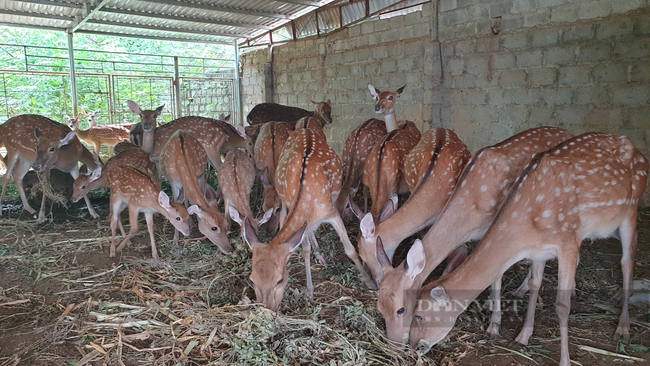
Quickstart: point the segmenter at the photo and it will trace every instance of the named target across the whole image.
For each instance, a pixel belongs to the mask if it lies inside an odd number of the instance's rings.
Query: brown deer
[[[377,102],[375,105],[375,112],[384,116],[386,127],[388,133],[399,128],[395,113],[395,104],[397,100],[401,95],[405,89],[406,85],[400,88],[395,92],[379,92],[375,87],[368,83],[368,88],[372,96]]]
[[[274,103],[265,103],[257,104],[250,112],[247,116],[247,122],[251,125],[261,124],[273,121],[278,122],[286,122],[294,126],[299,119],[305,117],[314,117],[319,119],[323,125],[328,123],[332,123],[331,110],[331,102],[329,99],[325,102],[317,102],[311,101],[315,106],[315,111],[310,112],[300,108],[282,105]]]
[[[344,147],[342,158],[342,163],[347,169],[340,195],[335,204],[344,222],[348,222],[353,218],[353,213],[349,207],[350,202],[360,185],[366,160],[372,149],[387,133],[386,122],[373,118],[368,120],[352,131],[346,140]],[[368,187],[364,185],[364,212],[368,210]]]
[[[129,149],[141,149],[137,145],[129,141],[122,141],[114,146],[113,151],[114,155],[116,156],[120,154],[122,152]]]
[[[107,187],[109,187],[108,176],[108,170],[110,166],[131,166],[139,170],[151,173],[155,175],[156,171],[156,165],[149,160],[149,155],[139,148],[128,149],[111,158],[104,165],[99,157],[93,153],[94,161],[100,169],[96,169],[90,174],[82,174],[73,182],[73,193],[71,198],[71,202],[77,202],[88,194],[92,190]],[[122,235],[125,236],[125,232],[122,225],[121,221],[117,221]]]
[[[420,246],[414,245],[409,252],[407,260],[395,268],[384,260],[382,264],[384,276],[378,294],[377,307],[385,318],[388,337],[394,341],[403,342],[405,334],[409,332],[410,322],[416,303],[415,293],[433,270],[447,257],[449,257],[446,272],[450,272],[466,254],[467,249],[462,245],[466,242],[480,239],[491,223],[495,213],[505,198],[510,187],[531,159],[534,154],[545,151],[570,138],[570,134],[562,129],[550,127],[541,127],[524,131],[492,146],[483,148],[476,153],[465,168],[457,185],[436,221],[423,239]],[[493,336],[498,336],[500,320],[500,285],[496,282],[492,296],[494,303],[491,325],[487,331]],[[378,258],[391,258],[383,250],[377,249]],[[526,290],[522,288],[522,296]],[[387,236],[382,235],[382,241]]]
[[[231,124],[214,119],[199,117],[182,117],[156,128],[156,119],[162,111],[162,106],[155,111],[145,110],[143,112],[135,102],[127,101],[128,105],[133,113],[140,116],[143,130],[142,145],[142,149],[147,152],[154,155],[160,155],[163,148],[171,136],[178,130],[184,130],[193,134],[205,150],[208,156],[210,163],[218,170],[221,163],[221,154],[236,149],[246,149],[246,143],[245,139],[241,137],[236,129]]]
[[[109,149],[109,156],[113,154],[113,147],[117,144],[129,138],[129,131],[123,127],[103,126],[91,127],[86,130],[79,129],[79,121],[83,115],[81,113],[76,119],[68,117],[68,122],[71,129],[77,132],[77,137],[85,142],[94,146],[94,150],[98,155],[100,153],[101,145],[107,145]]]
[[[149,173],[130,166],[113,166],[108,168],[108,178],[111,191],[110,201],[111,213],[111,225],[112,237],[110,251],[110,257],[115,257],[116,253],[120,253],[129,242],[130,238],[138,232],[138,214],[144,211],[151,243],[153,259],[159,260],[153,232],[153,213],[159,213],[169,220],[172,225],[186,236],[190,236],[189,215],[187,210],[183,204],[171,202],[169,198],[161,189],[154,177]],[[116,249],[115,243],[115,233],[120,213],[127,205],[129,209],[130,231]]]
[[[453,191],[463,168],[472,156],[466,146],[452,130],[439,128],[427,131],[417,145],[406,157],[403,164],[405,180],[409,188],[411,195],[401,208],[397,210],[397,196],[393,196],[394,200],[389,200],[381,210],[379,221],[376,225],[370,213],[360,217],[360,234],[357,240],[360,256],[368,267],[379,287],[383,274],[383,269],[378,260],[377,245],[377,238],[381,237],[386,256],[390,262],[396,249],[402,240],[431,225],[438,217]],[[356,207],[355,202],[350,203]]]
[[[377,145],[375,145],[368,156],[364,166],[363,181],[364,185],[368,186],[372,200],[372,207],[370,212],[375,220],[379,218],[380,211],[389,198],[395,194],[408,192],[408,187],[405,180],[403,170],[403,163],[405,158],[412,149],[416,146],[422,136],[412,122],[407,122],[404,126],[390,132],[382,138]],[[411,132],[412,130],[418,133],[416,134]]]
[[[23,178],[27,172],[31,168],[42,174],[43,181],[48,183],[51,167],[70,173],[75,180],[79,175],[79,161],[93,169],[98,168],[90,152],[81,143],[74,132],[69,128],[46,117],[38,115],[20,115],[9,119],[0,126],[0,144],[6,147],[7,153],[3,160],[8,168],[3,180],[3,188],[0,197],[0,208],[10,176],[14,178],[19,193],[23,204],[23,208],[31,214],[36,213],[27,201],[23,186]],[[45,195],[44,193],[37,221],[42,222],[45,218]],[[88,198],[84,197],[89,212],[94,219],[99,217],[94,210]]]
[[[271,206],[259,219],[254,219],[253,214],[250,208],[250,194],[256,175],[255,166],[253,161],[245,151],[238,150],[228,152],[222,165],[222,169],[218,173],[218,181],[224,197],[224,206],[227,220],[232,219],[240,225],[242,234],[244,225],[243,220],[247,217],[256,233],[260,226],[269,220],[274,210]]]
[[[565,141],[549,151],[537,154],[516,180],[486,233],[470,257],[455,271],[423,287],[418,294],[419,305],[415,311],[409,339],[411,346],[421,345],[426,351],[446,336],[453,326],[457,317],[483,289],[498,280],[511,265],[524,258],[533,260],[532,275],[529,281],[530,297],[524,326],[516,341],[526,345],[534,324],[534,314],[545,263],[548,259],[558,258],[558,279],[556,309],[560,324],[561,348],[560,366],[569,366],[568,325],[571,293],[582,240],[586,238],[603,238],[620,235],[623,252],[621,261],[623,276],[622,310],[615,336],[629,340],[629,322],[628,303],[633,277],[634,258],[637,242],[637,203],[645,190],[649,168],[648,161],[631,143],[627,137],[595,133],[587,133]],[[460,187],[460,192],[468,188]]]
[[[89,113],[84,110],[82,110],[82,114],[87,117],[86,118],[90,128],[97,127],[98,127],[96,120],[97,116],[101,114],[101,110],[96,110],[95,112]],[[102,126],[118,127],[128,130],[130,130],[135,124],[133,123],[126,123],[122,124],[115,124],[110,125],[108,124]]]
[[[244,237],[253,251],[251,280],[254,284],[257,300],[273,311],[277,311],[288,281],[287,262],[291,253],[302,243],[306,269],[306,278],[308,294],[313,294],[310,264],[311,242],[316,240],[313,232],[323,223],[330,223],[335,229],[344,245],[346,253],[355,264],[361,273],[367,286],[371,288],[376,287],[360,263],[356,251],[348,238],[346,230],[337,210],[333,206],[341,187],[341,162],[336,154],[317,133],[310,129],[300,129],[292,134],[287,141],[279,162],[276,175],[277,183],[276,187],[283,203],[280,233],[268,244],[259,243],[249,219],[245,220]]]
[[[208,160],[207,154],[199,140],[194,134],[183,130],[178,130],[170,138],[162,150],[159,159],[159,163],[164,176],[172,182],[172,186],[175,187],[175,195],[183,188],[185,196],[192,205],[188,210],[189,214],[196,214],[198,218],[198,226],[200,231],[224,253],[231,253],[233,249],[227,236],[227,221],[217,206],[216,193],[210,186],[206,184],[204,175]]]
[[[278,215],[282,202],[275,188],[276,180],[276,170],[283,148],[293,129],[290,124],[283,122],[269,122],[261,125],[255,125],[258,131],[254,146],[253,155],[257,169],[262,172],[261,179],[264,189],[263,203],[262,208],[264,213],[273,208],[273,214],[270,220],[267,224],[267,228],[273,233],[277,232],[279,226]],[[247,140],[248,138],[250,129],[251,125],[246,128]]]

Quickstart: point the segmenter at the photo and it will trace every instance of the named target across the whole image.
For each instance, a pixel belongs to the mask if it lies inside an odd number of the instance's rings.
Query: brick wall
[[[309,100],[332,100],[334,124],[327,129],[328,141],[339,153],[349,132],[364,121],[375,116],[374,103],[366,87],[370,82],[380,90],[394,90],[406,83],[407,87],[396,109],[398,119],[412,120],[424,130],[439,126],[453,129],[473,151],[531,127],[546,125],[563,127],[575,134],[591,131],[628,135],[638,149],[650,158],[650,2],[646,0],[569,1],[565,0],[439,0],[437,27],[432,33],[435,12],[432,3],[424,4],[423,11],[389,19],[370,21],[325,37],[297,41],[273,49],[273,101],[312,109]],[[247,68],[252,78],[259,76],[260,63],[270,62],[267,49],[242,56],[245,84]],[[252,105],[260,93],[243,96]],[[650,205],[650,194],[645,195],[645,205]],[[431,40],[436,31],[440,43]],[[257,88],[257,81],[247,84]]]

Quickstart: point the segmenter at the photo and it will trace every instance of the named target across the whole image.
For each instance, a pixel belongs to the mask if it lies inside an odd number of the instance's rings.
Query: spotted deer
[[[153,259],[159,260],[153,232],[153,213],[159,213],[169,220],[172,225],[186,236],[190,235],[189,222],[190,218],[187,210],[183,204],[171,202],[168,196],[161,190],[160,186],[153,176],[149,173],[130,166],[113,166],[108,169],[108,178],[111,191],[110,201],[111,213],[111,227],[112,235],[110,251],[110,257],[115,257],[117,253],[121,253],[124,247],[128,244],[131,237],[138,232],[138,216],[140,212],[144,212],[150,239]],[[128,206],[129,210],[130,227],[129,232],[116,249],[115,234],[120,212]]]
[[[96,169],[90,174],[82,174],[73,182],[73,193],[71,198],[71,202],[75,202],[84,197],[92,190],[100,188],[109,187],[107,168],[112,165],[121,166],[131,166],[143,171],[147,171],[153,174],[156,174],[156,165],[149,160],[149,154],[138,148],[136,149],[129,149],[125,150],[108,160],[106,164],[102,164],[98,156],[93,154],[94,160],[97,165],[102,167],[102,169]]]
[[[264,189],[263,203],[262,208],[264,212],[273,209],[273,214],[270,220],[267,224],[268,229],[274,234],[279,228],[279,219],[278,215],[282,204],[281,200],[275,188],[276,182],[276,170],[284,145],[293,129],[290,124],[283,122],[269,122],[258,126],[258,132],[254,147],[254,153],[253,155],[256,167],[262,172],[261,179]],[[247,135],[250,127],[246,127]]]
[[[102,145],[107,145],[109,149],[109,156],[113,154],[113,147],[119,143],[129,138],[129,131],[123,127],[103,126],[91,127],[86,130],[81,130],[79,127],[79,121],[83,115],[81,113],[76,119],[68,117],[68,122],[71,129],[77,132],[77,137],[89,144],[93,145],[95,152],[99,155]]]
[[[249,157],[247,152],[239,150],[228,152],[222,165],[222,169],[218,172],[218,179],[224,198],[224,205],[227,220],[232,219],[240,225],[242,234],[243,234],[243,220],[247,217],[256,233],[260,226],[269,220],[273,212],[273,208],[269,208],[259,219],[254,219],[250,206],[250,194],[256,175],[255,166],[253,160]]]
[[[139,149],[141,148],[129,141],[122,141],[114,146],[113,151],[114,155],[116,156],[120,154],[120,153],[129,149]]]
[[[355,263],[368,287],[375,288],[374,284],[361,265],[356,252],[348,237],[342,220],[333,205],[340,191],[342,181],[340,160],[336,154],[317,133],[310,129],[300,129],[292,134],[287,141],[279,162],[276,175],[277,189],[283,203],[280,231],[268,245],[259,242],[249,220],[245,220],[244,236],[253,253],[251,281],[254,283],[257,300],[273,311],[278,311],[288,280],[286,264],[292,252],[301,244],[305,261],[307,289],[309,294],[313,293],[310,264],[311,244],[317,242],[313,232],[323,223],[331,223],[342,241],[347,255]]]
[[[23,186],[23,178],[30,168],[42,174],[43,181],[48,183],[51,168],[56,168],[70,173],[75,180],[79,175],[79,169],[78,162],[80,161],[92,169],[98,168],[90,152],[84,147],[71,129],[46,117],[38,115],[20,115],[9,119],[0,126],[0,144],[6,147],[7,153],[3,160],[7,167],[3,182],[2,194],[0,196],[0,208],[10,176],[14,178],[24,209],[33,215],[36,211],[29,205]],[[45,201],[46,197],[44,193],[37,221],[42,222],[45,218]],[[84,197],[90,215],[94,218],[99,218],[87,197]]]
[[[294,126],[299,119],[305,117],[314,117],[319,119],[322,124],[332,123],[331,110],[331,102],[329,99],[325,102],[317,102],[311,101],[315,107],[315,111],[311,112],[300,108],[273,103],[265,103],[257,104],[250,112],[247,116],[247,122],[251,125],[261,124],[273,121],[278,122],[285,122]]]
[[[439,128],[427,131],[419,142],[404,159],[403,167],[404,177],[411,193],[409,198],[400,209],[397,209],[397,196],[386,202],[379,216],[379,221],[376,225],[373,216],[369,213],[360,217],[360,233],[357,240],[360,256],[368,267],[375,281],[380,285],[383,274],[382,266],[378,260],[379,254],[385,255],[389,265],[395,251],[402,240],[431,225],[437,218],[453,191],[463,168],[469,160],[471,155],[466,145],[451,130]],[[377,240],[380,236],[385,252],[377,253]],[[353,208],[357,205],[352,201]],[[353,210],[358,212],[358,207]]]
[[[436,221],[418,246],[414,245],[409,252],[406,261],[394,268],[390,263],[382,262],[384,276],[378,294],[377,307],[385,318],[388,337],[394,341],[405,342],[404,336],[408,334],[412,315],[416,305],[415,294],[432,271],[447,257],[450,258],[445,272],[449,272],[463,260],[468,249],[462,244],[481,238],[491,223],[495,213],[507,195],[508,191],[513,183],[531,159],[534,154],[545,151],[570,138],[570,134],[562,129],[550,127],[541,127],[524,131],[492,146],[483,148],[475,154],[465,168],[454,191]],[[494,336],[498,336],[500,320],[500,286],[498,282],[493,289],[492,297],[494,304],[491,324],[487,331]],[[384,254],[384,248],[377,249],[378,258],[390,257]]]
[[[376,119],[369,119],[351,132],[345,143],[342,158],[342,163],[347,169],[340,194],[335,204],[342,218],[345,222],[349,222],[352,218],[353,214],[349,207],[351,202],[350,198],[355,194],[360,185],[366,160],[372,149],[386,134],[386,122]],[[364,186],[364,212],[367,211],[369,190],[368,186]]]
[[[154,111],[142,111],[135,102],[127,101],[128,105],[133,113],[140,116],[143,130],[143,142],[142,149],[147,152],[154,155],[159,155],[167,142],[176,131],[183,130],[190,132],[202,146],[207,154],[210,163],[218,170],[221,163],[221,154],[236,149],[246,149],[246,142],[232,125],[215,119],[200,117],[182,117],[156,128],[156,119],[162,110],[162,106]]]
[[[629,324],[628,301],[632,284],[634,259],[637,242],[636,226],[638,201],[645,190],[649,167],[647,159],[633,146],[627,137],[595,133],[587,133],[565,141],[547,152],[537,154],[517,178],[487,231],[473,253],[456,271],[425,286],[418,293],[419,306],[415,310],[409,340],[412,346],[421,345],[426,351],[445,337],[453,326],[457,317],[482,290],[499,279],[505,270],[521,259],[528,258],[533,261],[532,276],[529,281],[530,293],[528,308],[523,328],[516,341],[525,345],[532,334],[536,304],[546,260],[558,257],[558,279],[556,309],[560,324],[561,348],[560,365],[569,366],[568,325],[571,292],[574,281],[580,246],[584,238],[603,238],[620,235],[623,252],[621,261],[623,276],[622,310],[615,336],[629,340]],[[438,322],[435,318],[444,316],[444,321]]]
[[[231,253],[233,249],[227,236],[227,220],[220,211],[217,204],[216,193],[213,188],[206,184],[204,174],[208,160],[207,153],[195,135],[187,131],[179,130],[174,133],[162,150],[158,161],[163,175],[173,182],[174,194],[179,193],[182,186],[184,194],[192,205],[188,209],[188,214],[197,214],[199,230],[224,253]]]
[[[363,183],[368,187],[372,201],[372,207],[370,212],[376,221],[379,217],[380,212],[384,205],[391,196],[400,193],[408,192],[408,187],[404,178],[403,167],[404,159],[417,144],[422,136],[412,122],[407,122],[404,126],[390,132],[381,139],[373,148],[368,156],[364,166]]]
[[[90,128],[97,127],[98,127],[96,120],[98,115],[102,114],[100,110],[96,110],[95,112],[89,113],[83,110],[82,109],[82,114],[87,117],[86,118]],[[102,125],[104,126],[117,127],[129,130],[136,124],[132,123],[124,123],[122,124]]]

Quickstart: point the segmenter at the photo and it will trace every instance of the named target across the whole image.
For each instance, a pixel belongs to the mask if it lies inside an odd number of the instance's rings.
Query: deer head
[[[37,128],[35,131],[35,136],[37,140],[37,145],[35,149],[37,157],[31,168],[38,172],[41,172],[52,167],[58,160],[59,152],[59,148],[69,144],[76,136],[76,131],[69,132],[63,139],[56,138],[50,139],[43,136]]]
[[[144,131],[151,131],[158,126],[157,117],[160,116],[165,105],[165,103],[154,110],[141,110],[138,104],[133,101],[128,100],[127,103],[131,112],[139,116]]]

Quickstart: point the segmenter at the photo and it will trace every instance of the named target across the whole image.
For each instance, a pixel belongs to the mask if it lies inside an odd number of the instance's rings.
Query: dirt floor
[[[118,259],[108,257],[110,233],[106,192],[91,196],[102,219],[92,220],[81,202],[67,209],[55,206],[48,223],[38,224],[22,208],[15,192],[10,192],[0,223],[0,365],[194,365],[219,364],[300,364],[311,363],[336,365],[387,364],[498,365],[556,365],[559,359],[559,329],[553,305],[557,280],[557,262],[548,262],[538,306],[534,333],[529,346],[521,349],[508,347],[522,326],[527,300],[516,302],[507,296],[501,332],[502,339],[492,341],[486,333],[490,311],[474,304],[462,315],[448,338],[425,356],[414,352],[404,353],[387,345],[382,317],[376,309],[376,294],[365,289],[353,264],[348,260],[336,235],[330,227],[322,228],[317,235],[327,265],[313,264],[315,297],[310,302],[304,298],[304,265],[298,252],[289,262],[290,282],[278,315],[253,303],[255,295],[248,278],[250,271],[250,252],[234,230],[230,240],[239,248],[233,255],[224,256],[194,229],[192,239],[183,239],[177,248],[172,245],[173,226],[157,217],[156,238],[161,262],[153,262],[144,220],[140,224],[140,233]],[[612,239],[584,243],[577,275],[577,294],[572,303],[569,332],[571,357],[576,365],[650,364],[650,310],[648,304],[631,310],[632,326],[630,344],[618,343],[611,339],[618,321],[616,304],[612,298],[621,285],[619,240]],[[650,279],[650,209],[639,212],[639,239],[634,279]],[[520,262],[505,274],[504,292],[515,290],[525,276],[529,265]],[[608,356],[587,350],[583,346],[619,354]],[[349,229],[351,239],[356,239],[358,222]],[[486,290],[479,298],[481,305],[488,298]],[[404,257],[405,247],[398,251],[396,258]]]

